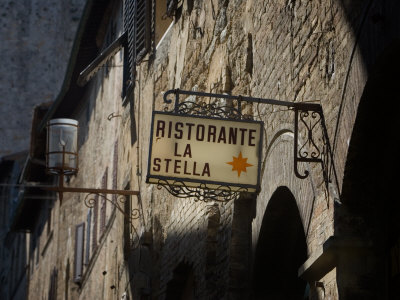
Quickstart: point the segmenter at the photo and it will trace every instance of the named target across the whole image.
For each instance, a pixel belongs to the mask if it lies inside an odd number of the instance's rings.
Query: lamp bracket
[[[141,192],[133,190],[102,189],[85,188],[75,187],[66,187],[63,185],[64,179],[63,173],[59,173],[59,186],[50,186],[42,187],[43,190],[58,192],[59,194],[60,204],[62,204],[63,196],[63,192],[76,193],[86,193],[84,200],[85,206],[89,208],[93,208],[96,204],[101,199],[108,202],[116,208],[119,212],[123,214],[125,219],[129,224],[131,228],[131,232],[134,232],[137,238],[136,240],[139,241],[139,235],[134,225],[134,221],[144,216],[140,214],[140,210],[136,209],[130,208],[128,213],[125,209],[124,205],[127,200],[127,196],[135,195],[139,197]],[[110,199],[105,195],[111,195],[114,196]]]
[[[86,195],[84,199],[84,203],[86,207],[91,208],[95,207],[96,203],[98,205],[99,200],[102,199],[112,204],[119,212],[123,214],[125,220],[130,226],[130,231],[136,235],[136,239],[135,240],[139,243],[140,236],[133,222],[141,217],[140,210],[136,208],[130,208],[128,212],[125,209],[125,205],[127,200],[128,200],[126,196],[133,195],[140,195],[135,191],[127,191],[109,190],[113,196],[110,200],[103,192],[105,190],[100,190],[100,192],[91,192]],[[137,248],[132,245],[131,248]],[[122,194],[119,192],[124,192]]]

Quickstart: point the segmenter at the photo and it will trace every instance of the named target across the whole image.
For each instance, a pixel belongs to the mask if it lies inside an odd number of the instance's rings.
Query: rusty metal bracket
[[[108,202],[120,212],[124,215],[125,220],[130,224],[131,229],[136,235],[139,240],[139,235],[134,225],[134,220],[138,219],[144,215],[140,213],[140,209],[131,209],[127,212],[124,208],[124,204],[127,200],[127,196],[136,195],[138,198],[140,195],[140,191],[130,190],[104,189],[85,188],[75,187],[64,187],[64,172],[60,171],[58,175],[59,177],[59,186],[42,186],[41,188],[44,190],[56,192],[59,194],[60,205],[62,205],[63,197],[63,193],[85,193],[84,203],[86,207],[91,208],[98,202],[100,198]],[[107,198],[106,195],[113,195],[112,199]],[[63,152],[63,157],[65,154]]]

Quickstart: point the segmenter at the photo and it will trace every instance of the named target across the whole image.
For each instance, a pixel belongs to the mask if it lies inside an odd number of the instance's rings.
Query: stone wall
[[[271,195],[280,186],[287,186],[295,197],[304,227],[309,258],[318,252],[329,237],[334,235],[334,204],[342,184],[349,142],[357,113],[357,109],[368,75],[362,45],[358,43],[357,34],[363,26],[373,26],[365,18],[370,13],[368,5],[360,3],[346,4],[339,1],[189,1],[184,3],[181,15],[157,49],[154,60],[140,64],[135,95],[136,120],[141,148],[147,150],[151,110],[163,110],[162,92],[174,88],[199,91],[225,93],[299,102],[309,102],[321,104],[333,152],[335,172],[329,169],[330,185],[324,180],[321,164],[304,164],[300,166],[301,171],[310,170],[310,176],[305,180],[294,177],[293,154],[293,123],[294,113],[286,108],[268,105],[249,105],[248,110],[253,112],[255,118],[265,122],[265,135],[263,155],[265,167],[262,177],[262,190],[256,201],[256,210],[252,230],[253,249],[257,244],[258,232]],[[186,235],[179,233],[188,229],[186,220],[191,217],[193,206],[198,207],[197,216],[205,214],[207,206],[173,199],[166,194],[144,184],[143,179],[147,166],[146,151],[140,153],[139,170],[142,177],[141,186],[143,200],[153,218],[159,219],[167,247],[159,249],[168,265],[161,263],[161,276],[169,278],[177,259],[184,257],[195,264],[195,271],[204,269],[204,265],[198,264],[200,257],[194,252],[183,254],[179,252],[182,244],[202,247],[202,240],[194,244],[189,244]],[[324,282],[326,295],[337,297],[334,271],[320,280]],[[231,264],[229,243],[222,245],[221,251],[227,251],[227,258]],[[230,231],[224,232],[222,223],[220,239],[231,238]],[[303,131],[298,144],[303,145],[307,137]],[[200,218],[196,226],[201,233],[202,223]],[[170,244],[171,234],[176,243]],[[227,265],[221,265],[221,269],[226,271]],[[233,278],[230,272],[226,282]],[[235,203],[230,210],[235,212]],[[161,291],[164,285],[161,277]],[[199,279],[200,288],[203,282]]]
[[[2,117],[0,123],[0,133],[2,137],[0,143],[0,157],[27,150],[29,146],[29,136],[31,124],[33,107],[38,104],[53,101],[60,90],[78,24],[85,4],[85,0],[61,1],[54,1],[26,0],[22,1],[10,0],[1,0],[0,5],[1,16],[0,23],[0,35],[1,39],[0,50],[2,54],[2,63],[0,69],[0,113]]]

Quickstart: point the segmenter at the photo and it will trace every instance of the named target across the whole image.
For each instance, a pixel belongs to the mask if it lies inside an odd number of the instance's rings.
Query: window
[[[92,231],[93,235],[92,236],[92,251],[95,251],[97,248],[97,237],[98,219],[98,206],[99,208],[98,202],[99,196],[97,193],[95,196],[93,210],[93,227]]]
[[[135,75],[135,67],[136,63],[142,60],[146,53],[150,50],[151,40],[151,5],[152,1],[148,0],[124,0],[124,29],[127,34],[127,45],[124,54],[127,59],[127,66],[129,70],[124,82],[128,82],[127,90],[130,90],[131,86],[133,86]]]
[[[128,34],[129,62],[132,70],[134,66],[134,62],[137,62],[141,60],[150,48],[151,34],[150,35],[151,13],[151,1],[147,0],[125,0],[124,7],[124,24],[125,30]]]
[[[50,279],[49,292],[48,299],[51,300],[56,300],[57,298],[57,278],[58,272],[56,268],[54,268],[51,274]]]
[[[113,162],[112,179],[112,189],[117,189],[118,168],[118,139],[114,144],[113,158]],[[113,201],[116,202],[117,200],[117,196],[115,193],[112,197]]]
[[[35,255],[36,257],[35,262],[36,260],[36,264],[37,266],[39,262],[40,252],[40,235],[36,232],[35,236],[36,244]]]
[[[47,209],[46,207],[47,213],[47,225],[46,227],[47,235],[48,238],[52,230],[52,214],[53,204],[52,200],[48,200],[47,203]]]
[[[81,223],[81,224],[76,225],[75,236],[75,250],[74,271],[74,282],[79,283],[81,282],[83,273],[83,269],[84,239],[84,233],[85,223]]]
[[[101,197],[100,219],[100,237],[102,236],[105,230],[106,226],[106,218],[107,214],[106,210],[107,206],[107,201],[106,199],[107,195],[105,194],[104,193]],[[108,169],[107,167],[102,178],[101,188],[103,189],[107,189]]]
[[[90,256],[90,250],[91,226],[92,212],[92,208],[90,208],[87,215],[87,223],[86,236],[86,240],[85,259],[85,265],[87,265],[89,264]]]
[[[125,211],[124,218],[124,255],[126,259],[128,259],[130,255],[131,248],[133,243],[132,232],[132,226],[130,218],[132,208],[131,197],[128,195],[125,196],[124,207],[124,213]],[[130,188],[129,182],[125,187],[125,190],[129,190]]]

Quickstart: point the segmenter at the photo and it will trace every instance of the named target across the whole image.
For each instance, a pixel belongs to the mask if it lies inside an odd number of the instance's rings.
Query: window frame
[[[76,225],[75,228],[75,242],[74,263],[74,274],[73,279],[75,283],[81,283],[83,278],[84,252],[85,227],[85,223],[83,222],[81,223]]]

